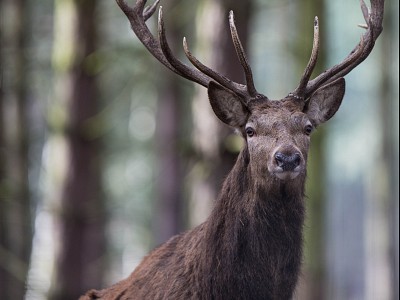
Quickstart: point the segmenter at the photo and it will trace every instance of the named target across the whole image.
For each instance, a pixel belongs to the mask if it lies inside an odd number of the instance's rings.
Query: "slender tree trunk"
[[[193,131],[195,150],[197,157],[197,162],[194,169],[192,181],[191,210],[191,225],[196,225],[202,222],[207,217],[220,189],[223,180],[233,166],[240,148],[237,144],[241,143],[240,138],[218,120],[213,113],[209,103],[206,90],[202,87],[196,87],[196,93],[193,104],[194,132]],[[203,46],[194,52],[199,59],[212,68],[236,82],[244,83],[244,74],[233,46],[228,21],[228,14],[230,10],[234,10],[236,23],[239,35],[244,48],[248,49],[249,26],[251,18],[252,1],[244,1],[222,0],[214,1],[208,0],[203,3],[199,10],[197,33],[198,42]],[[207,51],[204,50],[206,44]]]
[[[398,4],[389,1],[385,4],[386,12],[384,22],[384,30],[382,34],[380,42],[381,48],[381,67],[380,69],[382,73],[380,87],[380,118],[382,135],[382,141],[380,151],[380,156],[377,164],[381,169],[382,173],[379,177],[381,181],[379,195],[380,193],[381,213],[382,221],[386,223],[385,226],[388,230],[388,234],[387,239],[388,243],[381,253],[382,259],[386,265],[390,272],[389,276],[390,278],[388,283],[390,299],[399,299],[399,183],[399,164],[398,147],[399,143],[398,120],[399,116],[398,103],[399,96],[398,91],[398,73],[399,75],[398,56],[399,31],[398,20],[399,15]]]
[[[183,230],[184,221],[183,216],[184,205],[183,204],[183,195],[184,187],[181,152],[182,152],[182,131],[185,123],[184,102],[188,101],[183,94],[183,88],[186,83],[180,78],[163,67],[161,67],[158,94],[158,101],[156,142],[158,165],[156,184],[157,197],[154,230],[155,243],[158,245],[175,235]],[[189,26],[181,24],[186,22],[179,13],[183,10],[184,0],[171,0],[162,5],[166,12],[166,22],[168,36],[171,46],[175,49],[174,52],[178,55],[181,48],[181,40],[184,35],[182,28],[188,31]]]
[[[237,30],[246,53],[249,57],[248,45],[250,33],[250,25],[252,6],[252,1],[221,0],[221,25],[218,31],[218,35],[214,41],[215,50],[213,51],[214,55],[215,68],[232,80],[241,83],[245,84],[244,71],[238,60],[236,52],[234,48],[227,19],[228,14],[230,10],[234,11]],[[214,180],[218,191],[225,177],[233,167],[240,149],[240,147],[236,148],[229,144],[230,139],[242,140],[232,130],[225,125],[220,124],[220,135],[219,153],[221,160],[215,167],[214,172],[218,179]]]
[[[160,244],[168,239],[182,230],[182,213],[183,209],[182,196],[183,188],[182,171],[180,154],[180,140],[179,133],[182,125],[181,106],[180,104],[182,99],[180,88],[178,81],[173,74],[166,74],[162,70],[164,81],[159,90],[160,95],[157,116],[157,154],[158,162],[157,185],[157,196],[155,226],[154,230],[155,234],[155,244]]]
[[[179,232],[182,228],[182,185],[181,162],[179,157],[180,131],[183,111],[181,110],[182,92],[181,82],[176,75],[163,68],[160,71],[162,75],[158,95],[157,128],[156,133],[158,166],[157,183],[157,195],[155,227],[154,231],[156,244],[160,244]],[[178,23],[176,17],[171,16],[171,8],[177,5],[179,1],[168,1],[165,11],[168,11],[168,38],[172,46],[176,46],[179,38],[182,34],[178,28]]]
[[[168,70],[160,69],[162,75],[158,95],[157,128],[156,133],[158,166],[157,183],[157,192],[156,215],[154,232],[156,245],[160,244],[179,232],[181,230],[182,204],[182,181],[181,166],[179,156],[179,147],[181,120],[182,113],[180,104],[181,100],[181,88],[178,78]],[[182,35],[178,28],[178,21],[180,19],[173,16],[171,10],[180,1],[174,0],[166,3],[165,11],[168,11],[168,39],[173,46],[177,45],[178,35]]]
[[[326,276],[324,256],[325,251],[324,246],[325,224],[324,219],[326,199],[326,159],[325,155],[326,133],[326,128],[321,127],[312,137],[312,141],[309,155],[306,188],[306,193],[307,197],[306,206],[307,215],[305,227],[305,247],[304,251],[305,261],[303,267],[303,275],[299,286],[301,298],[313,300],[323,299],[326,286],[325,280]],[[297,19],[298,26],[297,35],[298,39],[296,48],[299,69],[297,73],[303,72],[311,53],[313,34],[313,24],[314,16],[318,16],[320,20],[324,20],[324,25],[320,24],[320,49],[327,49],[324,45],[326,38],[325,30],[327,25],[325,14],[325,8],[324,1],[310,0],[303,0],[299,5],[299,12],[296,14],[302,18]],[[318,62],[313,75],[322,73],[326,66],[326,60],[325,51],[319,51]]]
[[[22,299],[25,293],[27,273],[29,267],[32,244],[32,208],[28,178],[28,171],[29,167],[28,154],[29,145],[28,134],[29,124],[28,120],[27,69],[26,52],[28,36],[27,27],[29,15],[27,1],[20,0],[16,1],[1,1],[1,42],[2,46],[1,59],[0,125],[0,257],[0,299]]]
[[[59,78],[57,95],[60,101],[64,102],[67,110],[67,118],[64,134],[67,147],[67,166],[64,183],[62,188],[60,210],[57,219],[60,236],[60,247],[56,263],[55,278],[51,293],[50,299],[76,299],[88,289],[102,287],[104,271],[105,235],[105,211],[101,186],[101,142],[96,134],[96,116],[99,104],[99,98],[95,74],[95,65],[91,65],[93,55],[96,51],[97,33],[95,14],[98,1],[94,0],[71,1],[67,0],[57,0],[56,5],[55,18],[69,18],[68,22],[64,19],[64,24],[67,28],[56,27],[55,34],[56,42],[62,44],[55,44],[55,56]],[[71,40],[64,39],[65,34],[70,34]]]

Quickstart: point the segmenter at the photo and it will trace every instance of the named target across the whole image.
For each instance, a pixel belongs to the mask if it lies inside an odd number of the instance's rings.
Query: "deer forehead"
[[[298,110],[298,108],[281,102],[275,101],[271,102],[267,104],[255,105],[250,109],[251,113],[247,123],[249,127],[250,126],[256,127],[260,130],[264,129],[264,130],[281,132],[294,130],[301,129],[309,120],[306,114]]]

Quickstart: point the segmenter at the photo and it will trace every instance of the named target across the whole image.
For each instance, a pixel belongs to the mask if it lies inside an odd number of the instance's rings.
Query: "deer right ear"
[[[331,118],[337,111],[342,101],[345,91],[345,78],[340,78],[320,88],[311,96],[305,108],[305,112],[315,125],[318,125],[325,122]]]
[[[220,120],[226,124],[236,128],[244,126],[246,124],[249,114],[248,110],[240,100],[237,95],[226,89],[215,82],[211,81],[208,87],[208,94],[210,103],[213,110],[216,115]]]

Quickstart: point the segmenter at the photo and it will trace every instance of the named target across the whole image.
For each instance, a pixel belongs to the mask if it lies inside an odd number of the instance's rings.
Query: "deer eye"
[[[247,127],[245,130],[246,133],[248,137],[253,137],[255,134],[255,130],[251,127]]]
[[[310,135],[312,132],[314,128],[311,123],[307,123],[307,124],[304,129],[304,131],[306,135]]]

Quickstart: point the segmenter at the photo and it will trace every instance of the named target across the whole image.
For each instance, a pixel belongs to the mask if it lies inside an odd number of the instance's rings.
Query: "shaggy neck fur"
[[[102,299],[106,300],[127,299],[155,300],[170,299],[187,299],[216,300],[223,299],[282,300],[291,299],[296,283],[301,262],[302,228],[304,216],[303,195],[305,174],[297,176],[294,180],[282,181],[267,174],[259,180],[253,177],[246,147],[239,156],[237,162],[225,181],[222,190],[212,214],[206,222],[195,228],[174,237],[151,252],[128,278],[107,289],[100,291],[90,290],[82,299]]]
[[[205,227],[205,255],[204,260],[207,271],[203,274],[209,274],[204,284],[211,287],[209,299],[219,299],[224,295],[238,295],[237,299],[287,299],[291,298],[296,282],[302,255],[302,229],[304,217],[304,208],[303,199],[305,174],[291,181],[282,181],[268,174],[261,180],[252,179],[247,149],[243,149],[236,164],[224,183],[220,196],[212,213]]]

